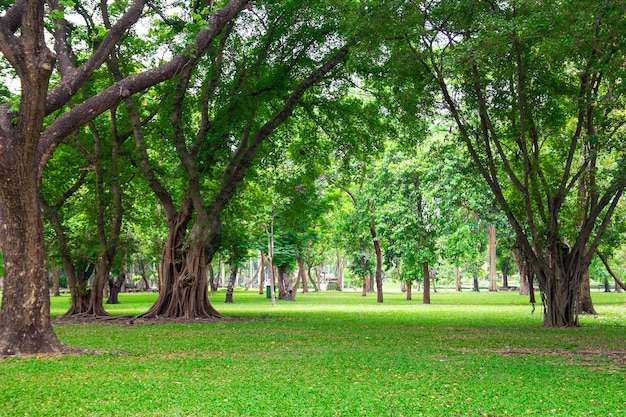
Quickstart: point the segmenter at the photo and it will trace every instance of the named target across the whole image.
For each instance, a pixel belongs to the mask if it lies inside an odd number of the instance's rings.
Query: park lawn
[[[296,303],[278,302],[276,308],[254,291],[237,291],[234,304],[225,305],[223,291],[209,298],[216,308],[231,319],[207,323],[163,324],[64,324],[54,327],[62,341],[70,345],[95,349],[103,353],[75,356],[6,359],[0,362],[0,416],[466,416],[626,416],[626,298],[626,294],[593,293],[599,317],[582,317],[582,328],[551,330],[541,328],[541,306],[532,314],[526,299],[513,293],[468,293],[440,292],[432,295],[432,305],[421,305],[418,292],[410,303],[399,293],[385,293],[385,303],[377,304],[374,295],[363,298],[358,292],[298,294]],[[114,314],[140,314],[152,304],[156,294],[121,294],[122,304],[108,308]],[[62,314],[69,306],[69,297],[52,298],[52,315]]]

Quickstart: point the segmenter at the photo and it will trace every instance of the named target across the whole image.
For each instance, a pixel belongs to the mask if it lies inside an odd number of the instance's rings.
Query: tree
[[[81,48],[80,44],[72,45],[71,26],[65,18],[65,5],[54,0],[48,3],[51,12],[46,16],[44,2],[33,0],[19,0],[14,3],[2,6],[3,15],[0,19],[0,51],[20,80],[21,88],[18,102],[0,105],[0,241],[5,267],[3,299],[0,315],[0,354],[5,355],[69,351],[68,347],[61,345],[50,324],[48,282],[43,232],[43,222],[39,201],[38,188],[43,169],[58,144],[71,133],[123,99],[172,77],[191,60],[192,51],[202,51],[210,45],[226,24],[248,5],[248,0],[232,0],[210,16],[204,29],[196,33],[186,50],[162,65],[131,75],[73,107],[66,107],[80,88],[105,61],[130,27],[134,25],[143,14],[145,1],[137,0],[130,2],[125,10],[116,9],[117,20],[94,47],[90,56],[78,62],[73,61],[73,48]],[[54,53],[48,48],[45,33],[48,20],[52,29]],[[51,83],[51,76],[56,68],[58,79]]]
[[[413,79],[431,82],[438,90],[449,116],[454,120],[458,137],[466,145],[477,168],[489,186],[515,233],[519,251],[531,275],[537,279],[545,306],[544,323],[546,327],[578,326],[576,302],[585,274],[623,191],[625,181],[623,147],[619,141],[624,129],[622,81],[625,68],[619,63],[624,50],[624,6],[610,2],[589,3],[577,1],[555,5],[550,2],[495,3],[486,1],[445,1],[403,8],[401,38],[392,48],[408,57],[418,69]]]
[[[198,55],[192,64],[185,68],[170,92],[172,102],[166,106],[168,123],[162,123],[159,134],[169,137],[180,161],[183,193],[178,203],[155,175],[154,162],[149,160],[146,143],[138,127],[136,135],[144,175],[165,209],[169,232],[160,266],[160,292],[155,304],[141,317],[217,317],[221,315],[208,303],[205,267],[216,252],[222,213],[265,145],[265,141],[291,116],[306,95],[325,94],[330,86],[319,85],[345,61],[350,41],[343,37],[338,43],[338,15],[312,2],[287,4],[268,2],[242,16],[244,29],[234,24],[228,27],[217,45],[204,56]],[[197,119],[189,118],[188,106],[201,109]],[[234,65],[225,56],[234,57]]]

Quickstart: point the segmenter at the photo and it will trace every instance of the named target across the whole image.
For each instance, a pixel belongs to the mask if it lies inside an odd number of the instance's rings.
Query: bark
[[[368,290],[368,285],[370,280],[370,276],[368,275],[364,275],[363,277],[362,292],[362,296],[365,297],[367,296]]]
[[[502,270],[503,284],[503,288],[508,289],[509,287],[508,278],[510,266],[510,261],[511,261],[510,257],[507,257],[503,265]]]
[[[225,303],[233,303],[233,296],[236,279],[239,269],[239,265],[232,265],[231,268],[231,272],[229,280],[227,287],[225,299]]]
[[[497,292],[498,290],[496,270],[496,230],[495,226],[489,226],[488,229],[489,251],[489,292]]]
[[[407,283],[406,281],[406,300],[411,301],[412,299],[412,286],[413,282],[412,281],[408,281]]]
[[[210,284],[210,291],[215,293],[218,289],[219,285],[219,275],[217,276],[215,275],[214,268],[212,263],[208,263],[208,271],[209,275],[208,279]]]
[[[423,262],[422,265],[422,272],[424,285],[423,290],[423,304],[430,304],[431,300],[430,291],[430,279],[429,266],[428,262]]]
[[[578,296],[577,305],[578,310],[577,313],[579,314],[583,314],[598,315],[594,307],[591,296],[590,280],[589,271],[587,268],[582,279]]]
[[[106,304],[120,304],[119,299],[119,295],[127,277],[126,272],[122,271],[116,279],[111,275],[107,278],[109,289],[109,295]]]
[[[55,265],[51,265],[50,270],[51,268],[51,274],[53,283],[52,294],[53,296],[58,297],[60,296],[59,279],[59,273],[58,269]]]
[[[295,301],[295,291],[292,285],[292,281],[291,274],[288,272],[287,265],[282,265],[277,268],[278,274],[278,279],[279,299],[285,301]]]
[[[20,21],[22,29],[19,39],[13,35],[20,25],[8,28],[5,20],[0,21],[0,51],[20,76],[22,91],[18,114],[8,112],[8,105],[0,106],[0,247],[2,253],[4,268],[3,296],[0,311],[0,355],[8,355],[42,353],[58,353],[68,349],[58,341],[50,322],[50,298],[43,229],[43,219],[38,195],[39,177],[37,166],[37,150],[44,119],[48,83],[54,63],[54,57],[45,44],[43,26],[44,13],[43,2],[24,2]]]
[[[208,280],[206,271],[205,250],[205,244],[203,239],[209,232],[203,225],[202,219],[196,221],[190,233],[190,244],[186,245],[186,234],[187,226],[190,220],[190,211],[185,211],[177,216],[168,223],[168,236],[159,265],[160,287],[159,296],[152,307],[139,317],[146,318],[162,317],[171,318],[218,318],[223,316],[210,305],[208,298]],[[189,204],[183,204],[186,208],[190,209]]]
[[[307,274],[309,281],[312,285],[314,289],[315,292],[319,292],[320,291],[319,286],[313,278],[313,276],[311,272],[312,271],[312,267],[310,264],[307,269]]]
[[[265,292],[265,256],[263,251],[259,251],[259,295],[263,295]]]
[[[512,258],[517,270],[518,270],[520,277],[520,285],[518,291],[519,295],[530,295],[530,291],[532,287],[531,277],[529,275],[528,269],[519,249],[515,248],[511,252]]]
[[[43,234],[43,223],[37,193],[37,176],[31,166],[18,166],[14,167],[23,174],[12,176],[6,172],[1,177],[5,179],[0,189],[0,248],[2,252],[4,267],[4,281],[2,303],[0,313],[0,356],[39,353],[58,353],[67,349],[59,341],[52,328],[49,317],[50,305],[49,285]],[[11,152],[6,150],[1,153]]]
[[[478,292],[480,291],[479,286],[479,282],[478,277],[474,276],[472,280],[473,280],[473,290],[471,291]]]
[[[370,233],[372,238],[375,251],[376,262],[375,279],[376,286],[377,290],[377,302],[382,304],[383,300],[383,292],[382,269],[382,253],[379,239],[377,235],[376,228],[374,221],[372,220],[370,223]]]
[[[455,288],[456,292],[460,292],[462,291],[460,279],[460,268],[457,264],[457,266],[455,266]]]
[[[337,279],[337,291],[343,291],[343,270],[345,262],[345,257],[341,255],[340,254],[338,250],[337,252],[337,260],[336,267],[337,271],[336,275]]]
[[[307,295],[308,291],[308,287],[306,277],[306,266],[304,261],[300,256],[297,259],[298,266],[298,270],[296,282],[294,288],[296,293],[298,289],[301,282],[302,283],[303,289],[302,293]]]

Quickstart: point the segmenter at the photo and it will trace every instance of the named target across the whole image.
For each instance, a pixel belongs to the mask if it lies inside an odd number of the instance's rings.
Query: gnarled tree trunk
[[[201,219],[196,219],[187,246],[185,240],[187,226],[190,221],[190,216],[183,214],[179,214],[172,223],[168,222],[168,236],[159,266],[160,286],[159,296],[152,307],[139,318],[154,318],[158,317],[171,318],[221,318],[221,314],[210,305],[208,298],[208,281],[206,272],[205,243],[208,233]]]

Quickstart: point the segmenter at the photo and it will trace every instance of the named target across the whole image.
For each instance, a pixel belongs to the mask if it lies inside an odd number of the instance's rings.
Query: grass
[[[282,303],[273,308],[265,296],[243,291],[235,293],[235,304],[225,305],[223,291],[211,296],[211,301],[222,314],[243,318],[212,323],[123,325],[117,324],[58,325],[55,330],[63,342],[75,346],[88,347],[109,353],[45,358],[17,358],[0,361],[0,416],[461,416],[626,416],[626,294],[593,293],[599,317],[582,317],[582,328],[553,330],[541,328],[540,305],[533,315],[526,299],[513,293],[466,293],[440,292],[433,295],[431,305],[405,301],[401,293],[386,293],[384,304],[377,304],[373,295],[364,298],[353,292],[298,295],[296,303]],[[120,294],[122,304],[108,308],[113,314],[140,314],[155,300],[155,294]],[[69,306],[69,297],[52,299],[52,315],[62,314]]]

